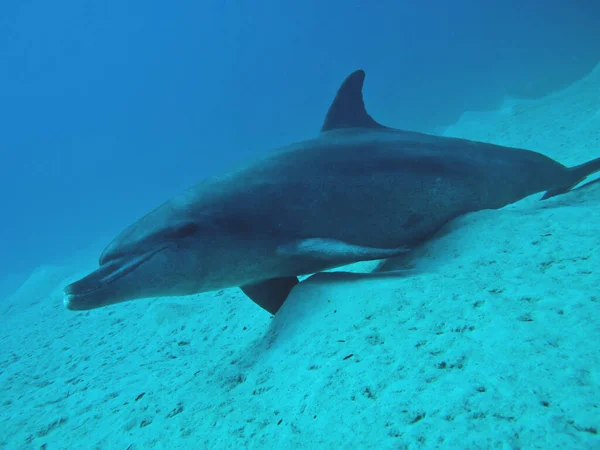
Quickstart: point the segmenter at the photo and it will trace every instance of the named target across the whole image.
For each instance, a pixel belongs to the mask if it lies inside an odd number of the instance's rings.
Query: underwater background
[[[596,1],[546,1],[302,2],[43,2],[36,0],[0,5],[0,170],[3,250],[0,267],[0,449],[385,448],[600,449],[600,399],[599,184],[539,204],[537,195],[498,211],[483,211],[455,220],[416,254],[417,277],[331,283],[309,280],[298,287],[274,320],[234,288],[190,297],[138,301],[80,314],[64,310],[61,289],[97,265],[99,252],[124,226],[190,185],[273,148],[316,135],[341,80],[356,68],[366,69],[365,101],[372,116],[388,126],[534,149],[571,166],[600,156],[600,4]],[[344,270],[369,271],[372,262]],[[327,298],[326,312],[318,303]]]

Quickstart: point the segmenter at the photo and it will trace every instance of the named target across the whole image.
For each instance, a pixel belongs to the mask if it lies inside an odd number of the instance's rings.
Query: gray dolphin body
[[[397,255],[422,242],[455,217],[477,210],[499,208],[535,193],[546,191],[545,198],[566,192],[600,168],[600,158],[570,169],[540,153],[460,139],[440,137],[384,127],[372,119],[365,110],[362,94],[364,71],[356,71],[345,80],[330,108],[319,136],[269,153],[247,166],[219,177],[208,179],[162,205],[123,231],[102,253],[97,270],[65,288],[64,304],[70,310],[86,310],[138,298],[185,295],[238,286],[254,301],[272,314],[276,313],[297,281],[297,275],[308,274],[359,261],[381,259]]]

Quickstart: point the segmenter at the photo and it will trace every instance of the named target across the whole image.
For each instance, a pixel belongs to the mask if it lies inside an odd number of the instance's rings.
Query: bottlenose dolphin
[[[327,114],[319,136],[268,153],[244,167],[204,181],[162,205],[127,228],[110,243],[100,257],[98,270],[65,288],[64,304],[70,310],[86,310],[138,298],[185,295],[238,286],[256,303],[274,315],[298,281],[297,275],[309,274],[359,261],[382,259],[398,255],[423,242],[450,220],[468,212],[499,208],[535,193],[545,191],[544,199],[567,192],[593,172],[600,170],[600,158],[569,168],[540,153],[467,140],[435,136],[385,127],[374,120],[365,110],[362,93],[365,72],[357,70],[343,82]]]

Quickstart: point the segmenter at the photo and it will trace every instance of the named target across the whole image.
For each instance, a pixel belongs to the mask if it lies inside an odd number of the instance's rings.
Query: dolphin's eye
[[[173,229],[169,234],[169,238],[179,239],[187,237],[197,232],[199,227],[198,225],[192,222],[190,222]]]

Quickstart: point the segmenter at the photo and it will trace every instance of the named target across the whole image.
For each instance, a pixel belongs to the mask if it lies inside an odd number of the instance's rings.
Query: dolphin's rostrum
[[[351,74],[341,86],[328,112],[319,136],[268,153],[246,166],[221,176],[206,180],[162,205],[126,229],[110,243],[101,256],[97,270],[65,288],[64,304],[70,310],[86,310],[138,298],[184,295],[238,286],[254,301],[272,314],[276,313],[298,280],[297,275],[314,273],[353,262],[393,257],[424,241],[443,225],[457,216],[482,209],[499,208],[535,193],[546,191],[544,199],[566,192],[594,172],[600,170],[600,157],[571,169],[539,153],[461,139],[441,137],[383,127],[365,111],[362,94],[365,73],[360,70]]]

